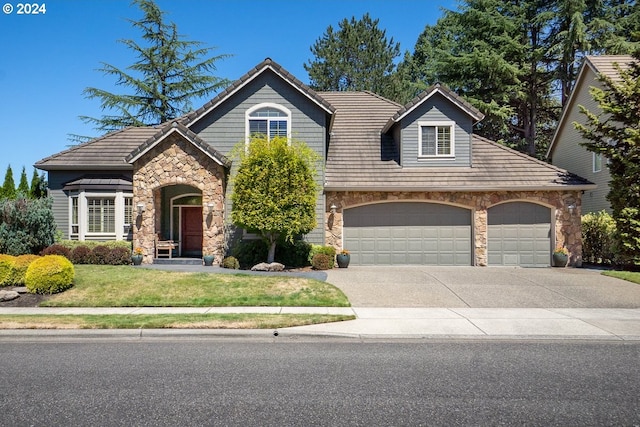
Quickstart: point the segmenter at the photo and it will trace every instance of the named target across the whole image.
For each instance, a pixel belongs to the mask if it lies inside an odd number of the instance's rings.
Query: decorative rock
[[[9,301],[17,298],[20,296],[18,292],[14,291],[12,291],[0,290],[0,301]]]
[[[250,269],[253,271],[283,271],[284,269],[284,265],[280,263],[274,262],[272,263],[260,263],[255,265]]]

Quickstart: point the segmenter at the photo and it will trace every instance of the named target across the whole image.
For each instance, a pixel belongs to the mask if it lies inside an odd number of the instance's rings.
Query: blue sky
[[[1,0],[1,4],[14,6],[11,14],[0,12],[0,166],[0,181],[4,178],[7,165],[11,165],[17,185],[23,165],[30,180],[36,161],[65,149],[69,146],[68,134],[96,135],[91,126],[83,123],[77,116],[101,117],[99,100],[86,100],[81,93],[87,86],[124,94],[126,89],[115,87],[115,80],[96,71],[103,62],[123,68],[135,62],[134,54],[117,40],[129,37],[140,42],[140,35],[126,19],[140,19],[141,11],[127,0],[45,0],[46,13],[38,15],[17,15],[19,1]],[[157,0],[159,7],[167,13],[167,21],[175,21],[179,32],[188,38],[217,48],[213,54],[230,54],[234,56],[218,62],[217,76],[235,80],[269,56],[302,81],[308,84],[308,76],[302,65],[312,59],[310,48],[324,33],[330,24],[336,29],[340,20],[354,16],[359,20],[367,12],[375,19],[379,19],[379,28],[386,30],[387,37],[399,42],[402,51],[413,51],[416,40],[427,24],[434,24],[442,14],[442,8],[455,9],[456,0],[180,0]],[[195,109],[209,99],[194,100]]]

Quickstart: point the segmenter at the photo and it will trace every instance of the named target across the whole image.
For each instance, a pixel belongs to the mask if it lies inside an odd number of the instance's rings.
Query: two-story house
[[[228,181],[234,167],[228,156],[231,149],[254,132],[292,137],[304,141],[321,155],[326,164],[317,177],[324,191],[318,197],[316,211],[318,227],[305,237],[311,242],[350,250],[353,264],[492,265],[549,266],[553,247],[564,246],[571,252],[571,263],[581,263],[580,212],[582,191],[592,190],[595,186],[582,178],[478,136],[471,131],[483,114],[446,88],[436,84],[404,107],[370,92],[314,92],[272,60],[266,59],[198,110],[160,126],[124,129],[53,155],[38,162],[35,166],[49,172],[49,194],[53,197],[56,222],[66,238],[82,240],[130,239],[145,251],[145,262],[153,262],[156,236],[176,241],[179,256],[199,256],[204,252],[214,253],[220,263],[225,248],[245,234],[229,225],[231,208]]]
[[[580,143],[584,141],[581,135],[574,127],[575,122],[586,124],[586,118],[580,111],[580,105],[597,114],[600,110],[590,92],[590,87],[596,87],[604,90],[604,85],[597,77],[602,74],[616,81],[620,78],[614,63],[626,70],[634,58],[629,55],[604,55],[602,56],[589,56],[585,57],[572,92],[564,108],[557,128],[547,153],[547,158],[553,164],[583,177],[596,184],[597,188],[586,191],[582,201],[582,213],[605,211],[611,212],[610,204],[606,197],[609,191],[610,176],[606,159],[601,155],[586,150]]]

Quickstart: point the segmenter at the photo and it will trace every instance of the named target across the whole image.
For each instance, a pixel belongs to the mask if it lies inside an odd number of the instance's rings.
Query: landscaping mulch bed
[[[26,293],[20,293],[20,295],[18,298],[8,301],[0,301],[0,307],[37,307],[42,301],[46,300],[50,296],[45,295]],[[1,288],[7,290],[12,290],[12,288]]]

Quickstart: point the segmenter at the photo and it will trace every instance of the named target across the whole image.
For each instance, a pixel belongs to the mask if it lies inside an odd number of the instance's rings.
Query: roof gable
[[[559,138],[561,130],[565,123],[568,112],[573,110],[575,102],[581,90],[588,90],[591,85],[587,80],[592,80],[594,83],[600,73],[610,78],[614,81],[619,81],[620,77],[614,65],[617,64],[624,70],[629,68],[629,64],[635,59],[630,55],[601,55],[599,56],[586,56],[581,67],[570,95],[564,108],[546,154],[546,159],[550,158]]]
[[[228,158],[213,148],[186,127],[175,121],[164,127],[141,145],[134,149],[125,159],[127,163],[132,164],[137,160],[172,134],[177,133],[221,166],[229,167],[231,163]]]
[[[277,63],[269,58],[266,59],[233,83],[214,98],[198,109],[182,117],[179,121],[184,125],[190,127],[204,117],[219,105],[231,97],[247,85],[265,72],[272,72],[329,114],[333,115],[336,109],[319,95],[287,71]]]
[[[388,121],[381,132],[385,133],[396,123],[400,121],[413,111],[421,106],[425,102],[436,94],[439,93],[459,108],[477,122],[483,119],[484,115],[477,109],[458,95],[439,83],[435,84],[417,96],[404,106],[392,117]]]

